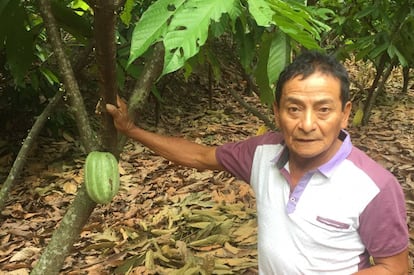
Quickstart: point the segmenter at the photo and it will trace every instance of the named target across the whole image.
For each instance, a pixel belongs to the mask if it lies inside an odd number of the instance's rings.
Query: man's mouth
[[[296,141],[306,143],[308,143],[313,142],[318,140],[316,139],[305,139],[297,138]]]

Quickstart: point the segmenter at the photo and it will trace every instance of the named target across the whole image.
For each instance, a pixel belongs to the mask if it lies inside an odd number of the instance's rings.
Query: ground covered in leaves
[[[121,182],[120,191],[111,204],[98,206],[91,216],[71,254],[66,260],[61,274],[257,274],[255,199],[249,185],[222,172],[199,171],[178,166],[154,154],[137,143],[129,141],[125,147],[120,160]],[[66,133],[61,139],[42,137],[30,157],[23,175],[12,191],[6,209],[2,212],[3,218],[0,229],[0,274],[27,274],[36,262],[83,180],[83,163],[85,158],[75,138]],[[207,79],[203,73],[187,82],[179,78],[166,85],[163,96],[164,100],[158,117],[153,103],[149,104],[147,111],[142,114],[142,126],[160,133],[184,137],[201,143],[214,145],[243,139],[258,133],[263,123],[243,108],[229,93],[231,88],[243,96],[244,100],[271,118],[270,110],[260,104],[260,100],[256,96],[245,93],[246,83],[235,74],[234,68],[223,75],[226,81],[215,85],[210,99]],[[387,88],[387,95],[380,98],[380,105],[374,110],[369,126],[349,128],[354,143],[387,168],[400,180],[406,195],[411,239],[410,254],[412,263],[414,248],[414,142],[414,89],[410,89],[408,94],[400,94],[402,80],[399,73],[395,73]],[[2,175],[6,174],[11,161],[10,155],[3,155],[1,159]],[[351,67],[351,73],[356,81],[361,81],[360,68]],[[356,88],[354,100],[361,100],[364,96]],[[159,121],[158,126],[154,126],[155,119]]]

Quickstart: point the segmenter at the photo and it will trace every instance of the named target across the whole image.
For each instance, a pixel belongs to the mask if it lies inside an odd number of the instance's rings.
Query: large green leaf
[[[242,66],[246,73],[251,73],[253,61],[256,53],[256,43],[254,33],[250,32],[246,32],[242,23],[239,19],[236,24],[235,38],[237,42],[238,48],[238,53],[240,60]]]
[[[262,26],[266,27],[270,26],[274,23],[273,18],[274,12],[270,7],[268,1],[264,0],[250,0],[249,2],[248,0],[249,6],[249,11],[253,16],[259,26]]]
[[[165,49],[165,57],[163,75],[176,70],[183,66],[186,60],[198,53],[200,48],[205,42],[208,36],[208,30],[212,20],[218,22],[223,13],[227,13],[231,16],[235,16],[241,11],[237,0],[213,0],[209,1],[199,0],[159,0],[150,6],[137,24],[134,29],[131,45],[130,56],[128,64],[130,64],[137,58],[143,54],[151,45],[157,41],[163,41]]]
[[[256,82],[259,88],[261,101],[269,103],[272,102],[273,96],[272,90],[269,83],[270,83],[267,70],[267,66],[269,58],[269,54],[273,38],[271,34],[267,33],[263,33],[262,40],[260,44],[260,48],[258,54],[258,62],[256,67],[255,74]]]
[[[167,31],[168,26],[170,22],[174,17],[177,12],[179,12],[180,8],[186,0],[158,0],[149,7],[143,14],[141,18],[135,26],[131,40],[130,57],[128,63],[129,65],[140,56],[155,42],[161,38]]]
[[[208,36],[208,32],[209,26],[212,20],[218,22],[220,19],[223,13],[232,13],[236,6],[236,0],[212,0],[208,1],[202,0],[194,0],[185,2],[174,15],[168,28],[168,31],[164,37],[165,55],[163,75],[176,70],[183,66],[186,60],[198,53],[200,48],[205,42]]]
[[[308,9],[304,5],[292,1],[270,0],[249,0],[249,10],[259,26],[268,27],[272,25],[279,27],[282,31],[307,48],[320,48],[317,42],[320,38],[319,32],[330,27],[313,18]]]
[[[290,55],[291,51],[290,47],[289,38],[285,33],[279,31],[270,35],[269,33],[263,35],[263,39],[261,47],[259,49],[259,61],[255,73],[257,83],[260,89],[260,95],[261,101],[271,105],[274,99],[274,85],[283,69],[290,61]]]
[[[282,71],[287,65],[290,61],[290,56],[291,50],[290,48],[289,37],[285,34],[281,32],[278,32],[273,39],[271,45],[269,53],[269,58],[267,67],[269,82],[272,86],[278,79],[279,75]]]

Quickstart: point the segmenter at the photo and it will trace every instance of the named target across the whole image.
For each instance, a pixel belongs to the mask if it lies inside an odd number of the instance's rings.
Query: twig
[[[0,191],[0,213],[3,211],[9,192],[14,183],[16,178],[18,178],[27,160],[27,156],[31,149],[39,134],[48,118],[62,98],[62,94],[58,91],[55,96],[51,99],[49,103],[38,118],[36,120],[34,124],[23,143],[16,158],[5,182],[4,182]]]
[[[228,89],[232,95],[239,103],[241,105],[247,110],[255,116],[264,122],[264,123],[268,128],[272,130],[276,130],[277,128],[269,119],[258,110],[243,100],[232,87],[228,87]]]

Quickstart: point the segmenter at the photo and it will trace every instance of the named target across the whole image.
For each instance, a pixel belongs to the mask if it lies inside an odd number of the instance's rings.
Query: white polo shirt
[[[303,177],[291,193],[289,182],[289,171],[288,152],[279,133],[270,133],[244,141],[220,146],[217,151],[217,159],[231,173],[250,183],[255,192],[257,204],[259,272],[265,274],[350,274],[369,266],[369,256],[380,257],[392,256],[401,252],[408,247],[408,232],[404,197],[401,187],[395,177],[357,148],[353,146],[347,133],[343,130],[339,136],[343,142],[341,148],[331,160]]]

